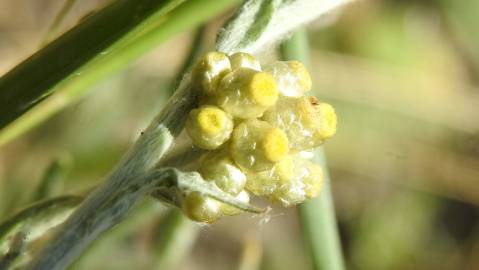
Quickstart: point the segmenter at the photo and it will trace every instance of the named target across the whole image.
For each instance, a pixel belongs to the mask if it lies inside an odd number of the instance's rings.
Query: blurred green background
[[[479,269],[479,0],[364,0],[352,4],[313,23],[309,28],[314,86],[317,96],[335,106],[340,120],[337,135],[325,145],[347,269],[382,270],[396,269],[435,270]],[[173,38],[122,72],[96,86],[88,96],[55,116],[45,123],[0,149],[0,220],[27,205],[34,195],[35,187],[52,163],[59,160],[68,167],[62,193],[79,193],[93,186],[111,169],[168,97],[177,72],[186,56],[194,33],[184,33]],[[311,269],[310,260],[301,238],[301,230],[296,210],[277,208],[266,217],[246,215],[224,218],[213,226],[194,227],[199,233],[188,254],[173,269]],[[146,201],[139,210],[101,239],[72,269],[156,269],[158,244],[155,235],[163,219],[166,207]],[[63,0],[0,1],[0,76],[39,48],[54,18],[63,4]],[[70,28],[91,11],[102,7],[110,1],[86,0],[77,1],[58,30],[53,35],[58,35]],[[205,49],[212,50],[216,32],[228,13],[207,24]],[[275,56],[271,51],[259,57],[267,61]]]

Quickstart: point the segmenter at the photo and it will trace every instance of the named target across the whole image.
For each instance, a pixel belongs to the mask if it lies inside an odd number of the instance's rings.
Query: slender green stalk
[[[146,0],[115,1],[115,11],[110,7],[78,26],[47,46],[5,75],[0,80],[0,127],[3,128],[0,133],[0,147],[39,124],[68,105],[82,97],[88,92],[95,83],[123,69],[129,64],[156,47],[169,38],[202,23],[235,4],[238,0],[174,0],[168,1]],[[118,25],[109,22],[118,20],[116,16],[135,22],[135,26],[128,24],[120,31]],[[130,11],[148,9],[139,15]],[[102,28],[96,20],[103,22],[106,26]],[[99,32],[94,30],[98,28],[104,29]],[[137,16],[133,20],[128,16]],[[113,37],[109,32],[117,33]],[[123,2],[129,2],[129,6]],[[137,5],[144,8],[136,8]]]
[[[58,13],[55,17],[52,23],[46,32],[40,44],[40,48],[44,46],[52,40],[52,38],[66,17],[73,7],[75,3],[78,0],[66,0]]]
[[[187,255],[192,247],[193,244],[197,237],[197,234],[199,227],[183,215],[181,211],[177,209],[171,209],[163,216],[159,225],[156,229],[153,241],[153,245],[152,249],[155,257],[153,269],[163,270],[164,269],[176,269],[178,265]]]
[[[240,261],[237,270],[256,270],[260,269],[261,261],[263,252],[261,238],[257,235],[250,233],[245,236],[243,245],[243,249]]]
[[[344,270],[344,265],[343,258],[333,203],[330,185],[331,181],[328,171],[324,150],[321,148],[315,152],[315,160],[322,166],[324,173],[324,180],[323,189],[320,196],[305,203],[300,206],[299,211],[303,229],[303,237],[309,249],[312,259],[313,265],[315,270]],[[308,66],[309,58],[309,48],[307,34],[304,30],[295,33],[289,40],[284,42],[281,47],[281,52],[283,59],[288,60],[296,59]]]
[[[28,269],[64,269],[101,233],[124,218],[128,209],[138,202],[138,198],[142,197],[151,191],[151,189],[160,184],[166,185],[167,182],[174,181],[170,178],[175,177],[175,172],[169,169],[165,169],[157,172],[156,171],[149,174],[131,178],[120,183],[117,180],[115,183],[107,182],[107,184],[114,184],[118,187],[115,189],[109,189],[112,194],[106,201],[104,197],[90,196],[85,203],[80,206],[80,211],[76,211],[61,228],[59,233],[36,257]],[[92,209],[97,214],[88,216],[82,215],[85,213],[91,213]],[[134,182],[130,186],[126,181]],[[96,194],[101,194],[101,191],[97,191]],[[87,208],[91,210],[85,210]]]
[[[68,156],[65,156],[53,161],[46,170],[32,197],[32,202],[34,202],[58,196],[63,188],[63,184],[64,180],[66,174],[70,168],[70,160]]]

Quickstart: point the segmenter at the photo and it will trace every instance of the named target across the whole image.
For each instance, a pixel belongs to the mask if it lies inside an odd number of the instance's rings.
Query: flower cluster
[[[229,56],[220,52],[209,52],[196,64],[192,71],[192,84],[200,92],[199,107],[190,112],[185,126],[186,130],[194,145],[207,151],[199,162],[197,170],[206,181],[212,181],[222,190],[245,202],[249,202],[249,194],[265,197],[286,207],[300,203],[319,194],[323,178],[322,169],[308,159],[309,151],[323,143],[335,133],[337,120],[335,112],[331,105],[320,102],[314,97],[303,95],[311,89],[311,77],[304,65],[297,61],[278,61],[263,69],[258,60],[248,53],[236,53]],[[192,219],[197,221],[211,223],[222,215],[238,215],[240,210],[195,192],[185,195],[182,203],[184,212]]]

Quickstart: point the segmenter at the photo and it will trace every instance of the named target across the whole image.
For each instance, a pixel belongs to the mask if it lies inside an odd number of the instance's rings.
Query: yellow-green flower
[[[264,112],[267,109],[274,105],[278,99],[278,95],[276,83],[274,79],[270,74],[263,72],[259,72],[255,70],[247,68],[238,68],[225,76],[220,83],[217,93],[217,104],[224,110],[233,116],[233,117],[243,119],[260,117]]]
[[[226,54],[219,52],[209,52],[203,56],[199,62],[193,67],[192,74],[192,80],[194,84],[201,88],[203,94],[207,96],[211,96],[215,94],[219,83],[226,74],[231,71],[231,67],[229,59]]]
[[[227,149],[222,149],[224,150],[220,150],[208,153],[202,158],[198,171],[205,180],[209,181],[213,181],[220,189],[233,195],[239,194],[244,188],[246,180],[246,176],[237,166],[230,157]]]
[[[311,77],[308,71],[302,63],[292,60],[294,61],[279,61],[274,63],[265,69],[265,71],[273,75],[278,84],[278,90],[281,95],[291,97],[300,97],[305,93],[311,90],[312,82]]]
[[[182,205],[183,212],[191,219],[195,221],[207,223],[212,223],[218,219],[221,215],[220,203],[217,201],[208,197],[204,196],[197,192],[192,192],[185,195],[183,200]]]
[[[270,195],[280,186],[281,182],[287,181],[287,179],[291,179],[293,176],[294,164],[294,160],[293,156],[289,155],[281,161],[275,164],[270,170],[266,170],[258,172],[249,172],[247,175],[247,179],[245,189],[257,196],[263,196]]]
[[[185,125],[186,130],[194,145],[204,149],[211,150],[217,148],[230,138],[233,127],[233,119],[225,112],[216,106],[206,105],[191,111]]]
[[[251,54],[239,52],[228,56],[219,52],[212,52],[205,55],[194,68],[192,72],[193,84],[201,90],[199,102],[201,106],[191,111],[185,125],[186,131],[194,145],[210,151],[205,153],[193,169],[197,170],[205,181],[213,182],[219,189],[233,196],[240,202],[249,203],[251,194],[264,197],[288,207],[296,205],[319,195],[323,181],[323,172],[320,166],[310,161],[312,150],[336,133],[337,117],[333,107],[326,103],[319,102],[316,98],[303,95],[311,90],[312,78],[304,65],[297,61],[276,62],[263,70],[258,60]],[[217,201],[195,191],[185,195],[181,205],[185,214],[193,220],[201,222],[212,223],[222,215],[236,215],[243,212],[234,206]]]
[[[315,97],[301,97],[297,98],[285,97],[281,97],[277,102],[276,106],[268,110],[264,113],[263,120],[285,131],[289,140],[291,149],[295,152],[314,148],[320,145],[327,139],[334,135],[336,128],[337,118],[334,110],[331,105],[324,103],[319,103]]]
[[[318,196],[322,186],[323,178],[323,174],[319,165],[315,164],[308,160],[303,159],[297,156],[294,156],[294,165],[293,172],[290,177],[283,177],[278,179],[277,188],[273,191],[269,197],[274,201],[280,202],[283,206],[288,207],[304,202],[306,199],[310,199]]]
[[[261,71],[261,67],[260,63],[253,55],[246,53],[240,52],[236,52],[238,53],[235,53],[230,56],[229,57],[232,70],[234,70],[240,68],[247,68],[259,71]]]
[[[283,130],[274,127],[266,122],[254,119],[250,119],[241,123],[234,129],[230,146],[230,153],[234,161],[243,169],[255,172],[271,169],[273,165],[282,160],[287,156],[289,149],[288,139]]]

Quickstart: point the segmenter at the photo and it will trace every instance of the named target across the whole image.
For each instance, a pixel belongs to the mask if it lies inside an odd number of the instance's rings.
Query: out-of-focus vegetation
[[[332,14],[310,26],[312,74],[317,95],[335,106],[340,119],[337,136],[326,147],[347,269],[445,269],[479,269],[479,61],[479,2],[475,0],[365,0],[350,5],[340,13]],[[68,170],[57,175],[65,180],[61,186],[52,188],[55,192],[81,194],[90,189],[107,173],[159,108],[166,102],[177,71],[186,56],[193,33],[186,33],[172,39],[121,73],[96,86],[87,97],[58,114],[44,124],[0,149],[0,220],[28,204],[38,195],[38,187],[57,162],[69,156]],[[302,239],[295,209],[276,209],[266,218],[244,214],[238,217],[225,218],[210,227],[200,227],[199,234],[183,240],[187,247],[195,239],[190,255],[184,256],[173,269],[245,269],[285,269],[309,269],[311,264]],[[170,211],[165,219],[165,207],[146,201],[127,221],[107,233],[72,269],[155,269],[163,263],[158,260],[162,247],[156,242],[163,237],[157,232],[169,222],[190,228],[188,224],[181,224]],[[0,1],[0,74],[3,74],[38,48],[64,1]],[[68,29],[89,12],[110,1],[77,1],[56,34]],[[205,49],[210,49],[222,17],[207,25]],[[263,58],[274,57],[268,53]]]

